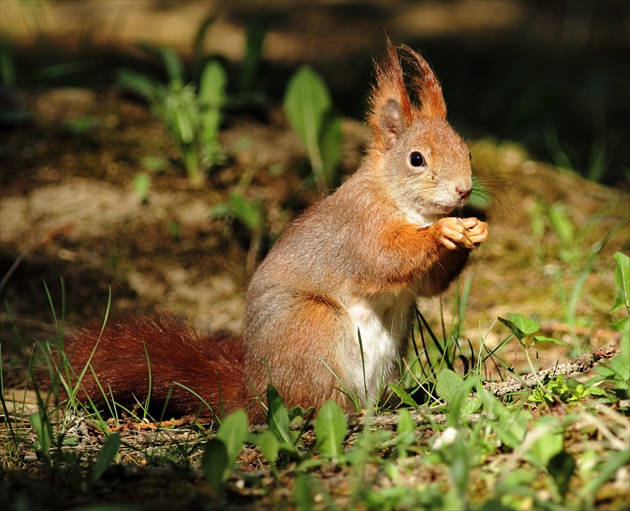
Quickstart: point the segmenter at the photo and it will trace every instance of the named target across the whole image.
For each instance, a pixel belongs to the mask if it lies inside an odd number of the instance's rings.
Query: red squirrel
[[[388,40],[384,60],[375,64],[376,82],[371,93],[367,122],[371,131],[371,140],[359,169],[335,192],[304,212],[287,228],[254,274],[247,292],[243,337],[204,335],[172,319],[134,319],[119,323],[108,321],[100,338],[100,327],[82,329],[66,340],[66,351],[75,370],[80,371],[88,361],[92,368],[85,372],[79,397],[103,405],[103,391],[117,402],[128,406],[144,401],[148,393],[153,407],[165,406],[170,416],[198,413],[203,400],[216,417],[247,407],[252,423],[265,420],[265,392],[269,382],[275,386],[287,406],[318,407],[331,398],[349,412],[353,406],[344,391],[357,396],[362,404],[376,402],[380,390],[398,375],[399,361],[407,355],[416,298],[440,295],[463,270],[471,250],[487,239],[489,226],[476,218],[457,218],[445,216],[465,204],[472,191],[470,154],[466,145],[446,120],[446,108],[439,82],[423,57],[406,45],[399,48],[410,72],[408,89],[398,52]]]

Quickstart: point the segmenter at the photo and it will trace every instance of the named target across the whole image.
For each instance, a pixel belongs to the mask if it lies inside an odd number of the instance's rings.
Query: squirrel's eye
[[[409,160],[412,166],[417,167],[426,166],[426,161],[422,153],[421,153],[417,151],[412,151],[414,152],[410,153]]]

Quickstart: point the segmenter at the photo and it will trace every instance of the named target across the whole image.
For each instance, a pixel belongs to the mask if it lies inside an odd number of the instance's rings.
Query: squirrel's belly
[[[348,387],[352,391],[356,391],[363,399],[367,389],[367,401],[372,402],[377,399],[385,384],[390,383],[395,378],[398,365],[398,358],[406,355],[410,325],[410,314],[413,298],[386,295],[382,296],[357,299],[349,305],[348,312],[352,320],[356,344],[355,355],[347,366]],[[363,358],[361,358],[361,347],[363,351]]]

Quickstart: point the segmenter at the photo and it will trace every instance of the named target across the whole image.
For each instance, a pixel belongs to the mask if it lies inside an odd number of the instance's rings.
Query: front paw
[[[474,246],[467,238],[467,228],[464,222],[460,218],[448,217],[443,217],[435,225],[437,229],[439,241],[449,250],[466,249],[470,249]]]
[[[476,218],[467,218],[462,220],[466,228],[466,237],[473,245],[473,247],[476,247],[483,242],[487,241],[489,230],[487,223],[481,221]]]
[[[488,235],[488,225],[484,222],[480,221],[475,218],[469,218],[463,219],[451,217],[446,217],[439,220],[436,224],[439,240],[447,249],[453,250],[460,249],[471,250],[487,239]]]

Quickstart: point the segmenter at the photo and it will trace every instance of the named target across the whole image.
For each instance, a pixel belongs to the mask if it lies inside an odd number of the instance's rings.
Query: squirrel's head
[[[465,203],[472,190],[470,155],[467,146],[446,120],[446,107],[440,85],[430,67],[422,56],[407,46],[401,46],[402,53],[409,68],[408,77],[411,87],[406,86],[404,73],[396,50],[387,39],[387,53],[382,62],[375,64],[376,82],[370,97],[370,110],[368,121],[373,136],[369,154],[381,171],[393,198],[410,221],[426,223],[440,217]]]

